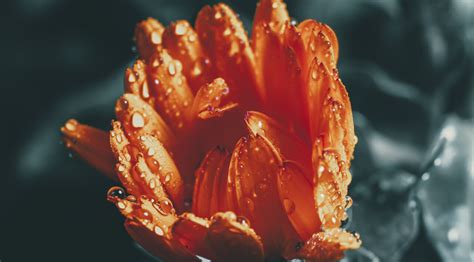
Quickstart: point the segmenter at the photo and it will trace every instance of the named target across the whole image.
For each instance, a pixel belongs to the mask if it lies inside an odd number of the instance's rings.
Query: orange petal
[[[348,232],[343,229],[337,228],[318,233],[313,235],[311,239],[308,240],[298,253],[298,257],[312,261],[337,261],[341,259],[344,255],[343,251],[350,249],[356,249],[360,247],[361,243],[360,239],[357,233],[353,234]]]
[[[278,177],[278,190],[281,202],[293,226],[303,240],[309,239],[314,232],[320,231],[321,223],[319,219],[313,195],[313,190],[312,183],[305,176],[302,169],[295,162],[285,162],[280,170]]]
[[[146,178],[151,173],[151,177],[147,184],[151,190],[159,190],[160,186],[164,188],[179,211],[183,209],[184,201],[184,184],[179,171],[170,155],[163,145],[154,136],[148,135],[142,135],[135,145],[140,149],[141,155],[138,160],[138,165],[142,167],[138,170],[140,175],[144,174]]]
[[[162,35],[165,29],[163,25],[156,20],[152,18],[147,19],[142,21],[138,23],[135,29],[135,40],[138,51],[141,59],[148,60],[157,50],[161,48],[162,40]]]
[[[335,33],[328,25],[316,21],[311,19],[309,19],[299,23],[298,27],[301,31],[306,45],[306,49],[308,54],[314,53],[318,50],[319,53],[318,58],[319,60],[323,61],[325,53],[321,52],[317,49],[326,49],[330,52],[327,57],[328,59],[331,55],[334,61],[330,61],[333,65],[333,67],[329,67],[330,63],[327,63],[326,66],[331,69],[337,64],[339,49],[338,41]],[[316,38],[313,36],[317,36],[322,33],[324,41],[318,44]],[[329,44],[323,42],[328,40]],[[310,60],[314,58],[310,56]]]
[[[349,184],[352,178],[349,170],[353,147],[355,140],[350,104],[347,97],[347,93],[340,81],[335,83],[336,86],[330,87],[323,101],[320,118],[321,123],[319,136],[314,143],[313,148],[313,161],[314,171],[317,175],[315,178],[317,181],[314,193],[318,208],[318,212],[324,228],[340,227],[341,221],[347,219],[346,209],[348,200],[346,197]]]
[[[61,129],[66,147],[72,150],[92,166],[112,179],[117,180],[117,177],[114,170],[114,158],[110,146],[107,132],[85,125],[79,123],[73,119],[69,119]]]
[[[125,89],[125,93],[130,93],[135,95],[139,97],[154,107],[154,101],[151,96],[146,74],[146,64],[141,60],[137,60],[132,68],[127,68],[125,74],[125,79],[124,83]]]
[[[241,220],[232,212],[217,213],[209,220],[200,218],[188,213],[181,215],[173,227],[173,237],[177,240],[191,252],[199,255],[213,261],[263,261],[263,248],[260,239],[247,223],[245,219]]]
[[[228,152],[218,147],[208,153],[201,164],[201,165],[196,171],[196,181],[194,186],[193,205],[193,212],[199,216],[208,218],[217,211],[217,206],[218,200],[217,198],[218,192],[214,192],[215,184],[219,184],[217,177],[219,173],[227,172],[225,164],[228,157]]]
[[[116,103],[115,109],[118,120],[122,123],[123,127],[128,138],[133,142],[137,140],[142,135],[150,134],[155,136],[165,145],[167,149],[171,149],[175,140],[174,136],[165,123],[152,107],[136,95],[130,94],[124,94]]]
[[[173,57],[181,62],[183,67],[183,73],[188,81],[190,88],[196,93],[199,88],[208,82],[213,79],[212,71],[209,67],[208,59],[204,54],[202,50],[201,45],[196,32],[188,22],[184,20],[181,20],[169,25],[163,34],[163,45],[171,55]]]
[[[245,106],[258,106],[261,96],[261,88],[260,81],[255,68],[255,59],[245,31],[241,22],[231,8],[226,5],[221,3],[212,7],[208,6],[202,8],[197,17],[195,27],[204,51],[212,62],[212,66],[217,75],[225,79],[231,88],[231,95],[234,100],[242,101]]]
[[[257,234],[262,237],[265,249],[265,253],[268,258],[275,258],[294,249],[299,241],[299,238],[290,223],[279,196],[277,186],[277,177],[282,161],[279,155],[270,143],[261,136],[251,136],[242,138],[237,144],[232,156],[229,169],[229,176],[235,180],[235,190],[238,203],[242,215],[249,219]]]
[[[260,238],[245,220],[240,220],[231,212],[224,213],[217,213],[212,217],[207,240],[219,259],[218,261],[264,261],[264,255],[263,246]]]
[[[262,113],[254,111],[248,111],[245,116],[245,120],[248,130],[254,135],[259,135],[269,140],[271,144],[275,146],[275,147],[284,158],[284,159],[296,161],[305,169],[304,173],[306,174],[309,181],[312,181],[312,177],[311,172],[312,168],[311,163],[311,151],[309,146],[297,136],[273,119]]]
[[[182,129],[185,123],[185,112],[191,104],[193,100],[193,95],[182,72],[182,63],[174,59],[168,54],[166,50],[162,49],[150,58],[147,68],[148,85],[155,100],[155,109],[165,120],[172,129],[176,131]]]
[[[202,119],[208,119],[208,118],[220,116],[226,111],[236,107],[238,105],[235,103],[230,103],[221,105],[222,101],[229,93],[229,88],[226,83],[222,78],[217,78],[212,82],[208,84],[202,86],[197,93],[195,98],[193,104],[190,117],[192,118],[196,116]]]
[[[172,233],[173,231],[173,238],[174,238],[191,253],[196,254],[205,258],[215,260],[214,252],[207,242],[206,237],[208,233],[209,221],[205,219],[198,217],[193,214],[189,213],[184,213],[179,217],[177,222],[173,226]]]
[[[143,196],[137,199],[128,197],[124,199],[108,195],[108,200],[114,203],[122,214],[127,218],[125,226],[130,235],[144,248],[153,255],[168,261],[200,261],[177,241],[173,237],[171,229],[174,223],[178,220],[170,200],[165,198],[157,200]]]
[[[119,179],[122,185],[126,188],[128,193],[136,195],[139,195],[143,192],[139,185],[134,179],[132,175],[132,152],[128,149],[131,149],[129,140],[128,140],[123,131],[120,122],[114,121],[113,120],[112,125],[113,130],[110,131],[110,135],[109,139],[112,150],[118,163],[116,165],[116,172]]]

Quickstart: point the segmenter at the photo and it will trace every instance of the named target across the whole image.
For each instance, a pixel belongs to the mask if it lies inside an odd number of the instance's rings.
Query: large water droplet
[[[153,33],[152,31],[151,38],[151,42],[154,44],[161,44],[162,40],[161,34],[159,32],[155,31]]]
[[[143,115],[138,112],[136,112],[132,114],[132,118],[131,125],[135,128],[140,128],[144,127],[145,123],[145,119],[144,119]]]
[[[109,189],[107,193],[107,198],[110,200],[118,198],[120,199],[124,199],[126,198],[126,194],[123,188],[116,186],[114,186]]]

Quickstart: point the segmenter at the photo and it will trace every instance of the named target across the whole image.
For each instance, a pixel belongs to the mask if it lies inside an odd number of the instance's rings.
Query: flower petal
[[[188,81],[190,88],[196,93],[199,88],[211,80],[215,77],[212,72],[208,58],[205,56],[196,32],[188,22],[184,20],[181,20],[174,23],[172,23],[168,26],[163,34],[163,45],[172,57],[180,61],[183,67],[183,73]]]
[[[128,138],[133,142],[137,140],[142,135],[150,134],[155,136],[165,145],[168,150],[171,150],[175,139],[173,134],[165,123],[152,107],[136,95],[130,94],[125,94],[120,98],[119,98],[116,104],[115,109],[118,120],[122,123],[123,127]]]
[[[312,54],[316,53],[319,60],[324,62],[326,66],[330,69],[335,68],[338,58],[339,47],[337,38],[335,33],[329,26],[325,24],[311,19],[307,19],[299,24],[298,27],[302,33],[303,38],[306,46],[306,51],[308,54]],[[315,57],[309,56],[309,63]]]
[[[307,179],[302,169],[294,162],[284,162],[284,163],[280,170],[277,183],[280,200],[293,226],[303,240],[309,239],[314,232],[320,231],[321,223],[319,220],[318,214],[313,196],[313,187],[311,181]]]
[[[243,220],[239,222],[239,218],[232,212],[227,212],[225,213],[216,213],[211,219],[211,223],[207,237],[207,240],[216,254],[221,260],[238,262],[239,261],[264,261],[264,255],[263,246],[260,238],[250,226]]]
[[[148,60],[157,50],[161,48],[162,40],[162,35],[165,29],[163,25],[156,20],[152,18],[147,19],[142,21],[138,23],[135,29],[135,40],[138,51],[141,59]]]
[[[312,182],[312,176],[311,172],[312,168],[311,163],[311,151],[309,146],[297,136],[291,132],[275,120],[268,116],[262,113],[254,111],[248,111],[245,116],[245,120],[248,130],[254,135],[259,135],[266,138],[277,149],[284,159],[298,162],[304,169],[304,172],[307,176],[308,180]]]
[[[277,177],[282,161],[279,155],[270,143],[258,135],[241,138],[237,144],[233,153],[229,168],[229,175],[235,182],[235,191],[238,204],[241,211],[240,214],[250,220],[255,231],[262,237],[265,250],[266,256],[270,258],[275,258],[294,249],[300,240],[294,229],[289,221],[279,196],[277,186]]]
[[[343,229],[336,228],[315,234],[308,240],[298,253],[298,257],[312,261],[336,261],[340,259],[344,256],[344,251],[350,249],[356,249],[360,247],[361,243],[360,239],[357,233],[353,234],[348,232]]]
[[[114,158],[110,146],[107,132],[100,130],[96,128],[78,123],[75,119],[69,119],[61,129],[66,147],[72,150],[92,166],[112,179],[117,180],[114,169]]]
[[[148,86],[150,87],[151,94],[155,100],[155,109],[165,120],[168,125],[175,131],[182,129],[185,123],[185,112],[191,104],[193,100],[193,95],[182,72],[182,63],[174,59],[168,54],[166,50],[162,49],[151,57],[147,67]]]
[[[138,160],[139,167],[141,166],[140,174],[151,174],[151,179],[155,182],[147,181],[148,187],[153,190],[158,190],[159,187],[163,186],[169,196],[179,211],[183,210],[184,200],[184,182],[172,158],[168,152],[158,139],[150,135],[142,135],[136,144],[139,148],[141,152],[141,156]]]
[[[190,117],[194,118],[196,116],[202,119],[206,119],[221,116],[226,111],[236,107],[238,105],[235,103],[229,103],[221,105],[222,101],[229,93],[229,88],[223,78],[217,78],[212,82],[202,86],[197,93],[195,98],[193,104]]]
[[[241,220],[232,212],[217,213],[209,220],[200,218],[192,214],[186,213],[179,217],[177,222],[173,225],[173,237],[177,240],[191,252],[199,255],[213,261],[263,261],[263,247],[259,237],[256,234],[249,226],[245,220]]]
[[[204,51],[212,63],[215,74],[225,79],[231,88],[232,91],[231,96],[236,100],[241,101],[246,106],[258,106],[261,95],[261,86],[259,82],[259,77],[255,69],[255,59],[245,31],[241,22],[231,8],[226,5],[221,3],[212,7],[206,6],[202,8],[197,17],[195,27]]]
[[[219,192],[214,192],[215,184],[220,184],[216,180],[219,173],[227,172],[226,164],[228,164],[226,160],[228,157],[228,152],[218,147],[208,153],[198,169],[195,172],[196,180],[194,187],[193,204],[193,211],[197,216],[208,218],[217,211],[216,209],[218,201],[217,197]]]
[[[125,93],[130,93],[135,95],[141,98],[152,106],[154,106],[154,101],[151,96],[146,73],[146,64],[141,60],[137,60],[132,68],[127,68],[125,74],[125,79],[124,83],[125,89]]]
[[[173,237],[171,229],[173,225],[178,219],[175,213],[170,200],[165,198],[157,200],[143,196],[137,199],[132,198],[121,199],[117,197],[109,197],[108,200],[114,203],[122,214],[126,217],[125,227],[131,236],[150,253],[167,261],[200,261],[196,257],[177,241]]]

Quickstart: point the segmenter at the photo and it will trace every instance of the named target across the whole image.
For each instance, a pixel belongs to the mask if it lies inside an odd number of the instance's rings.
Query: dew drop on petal
[[[184,35],[187,31],[186,25],[182,24],[183,23],[178,23],[175,28],[175,34],[179,36]]]
[[[152,32],[151,37],[151,42],[154,44],[161,44],[162,40],[161,36],[157,31],[153,31],[155,32]]]
[[[129,106],[129,103],[127,99],[123,98],[121,98],[120,101],[120,108],[123,110],[127,110]]]
[[[110,199],[116,199],[114,198],[124,199],[126,198],[126,194],[123,188],[116,186],[114,186],[109,189],[107,193],[107,198]]]
[[[142,94],[143,98],[148,98],[150,97],[148,85],[146,81],[143,83],[142,90]]]
[[[244,199],[246,206],[247,204],[247,209],[248,207],[249,211],[253,212],[255,208],[255,206],[253,200],[247,197]]]
[[[170,63],[168,67],[168,73],[172,76],[174,76],[176,73],[176,69],[174,64],[172,63]]]
[[[140,128],[144,127],[145,123],[145,119],[144,119],[143,115],[138,112],[136,112],[132,114],[132,120],[131,125],[135,128]]]
[[[117,204],[117,207],[122,210],[126,208],[125,204],[122,202],[120,200]]]
[[[77,128],[77,124],[78,124],[76,120],[70,120],[65,124],[65,128],[69,131],[75,131]]]
[[[162,236],[164,235],[164,231],[160,228],[162,227],[156,226],[154,227],[154,231],[157,235]]]

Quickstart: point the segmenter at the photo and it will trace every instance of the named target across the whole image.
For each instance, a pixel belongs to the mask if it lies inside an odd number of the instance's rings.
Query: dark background
[[[1,98],[0,158],[2,170],[0,177],[0,196],[3,201],[0,210],[0,261],[145,261],[150,259],[133,242],[122,228],[123,217],[105,199],[105,193],[112,183],[74,156],[70,156],[60,143],[59,127],[70,117],[107,130],[113,115],[113,103],[122,91],[122,73],[134,58],[132,35],[135,24],[150,15],[165,24],[178,19],[193,20],[202,6],[216,1],[153,0],[117,1],[18,0],[2,2],[0,10]],[[409,173],[418,180],[420,167],[434,134],[447,114],[454,114],[463,119],[473,119],[473,51],[474,27],[472,21],[473,2],[469,0],[456,0],[322,1],[301,0],[288,3],[290,14],[297,20],[313,18],[329,24],[336,32],[341,46],[339,68],[351,97],[360,141],[354,165],[354,183],[366,183],[365,175],[388,169]],[[439,261],[440,257],[428,239],[420,216],[415,217],[421,224],[397,258],[403,261]],[[370,132],[376,132],[404,147],[386,158],[386,163],[372,163],[381,156],[366,148],[371,138]],[[226,1],[240,16],[249,31],[255,6],[255,1]],[[389,255],[372,246],[371,250],[382,258]]]

